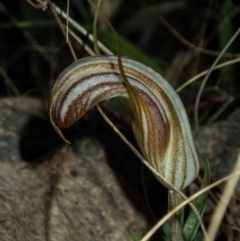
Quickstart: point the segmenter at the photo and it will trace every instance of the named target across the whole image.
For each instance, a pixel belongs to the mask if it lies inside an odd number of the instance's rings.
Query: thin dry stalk
[[[167,214],[153,226],[149,232],[141,239],[141,241],[145,241],[149,240],[152,236],[168,219],[175,213],[192,201],[202,194],[211,189],[228,180],[235,177],[239,178],[240,172],[240,171],[237,171],[217,181],[203,189],[199,191],[187,199],[182,202],[182,203],[172,210]],[[206,241],[212,241],[212,239],[210,239],[209,240],[208,235],[206,235],[205,238]]]
[[[205,85],[214,68],[222,57],[223,55],[229,47],[237,37],[240,33],[240,27],[231,38],[225,46],[212,65],[207,74],[203,80],[197,96],[195,104],[194,113],[195,124],[197,135],[197,137],[199,132],[198,115],[198,109],[201,95],[203,91]]]
[[[226,186],[224,190],[222,196],[221,194],[220,200],[216,208],[216,210],[211,220],[210,226],[209,229],[209,234],[210,240],[214,240],[215,237],[221,221],[226,210],[229,202],[231,198],[235,187],[239,179],[239,175],[227,180]],[[239,153],[236,164],[234,168],[232,173],[234,173],[240,170],[240,153]]]
[[[66,43],[68,43],[69,35],[69,20],[68,22],[69,18],[69,14],[70,4],[70,0],[67,0],[67,13],[66,28]]]
[[[229,96],[225,102],[223,104],[211,117],[207,122],[208,125],[214,122],[224,111],[235,99],[233,96]]]
[[[159,15],[159,19],[162,24],[175,36],[178,40],[189,48],[199,53],[215,56],[218,56],[221,52],[209,50],[210,49],[205,49],[201,47],[197,46],[193,44],[187,40],[182,36],[178,33],[178,31],[171,26],[164,18]],[[228,53],[224,53],[224,57],[240,57],[240,55],[238,54]]]
[[[189,85],[201,77],[207,74],[208,73],[209,69],[206,70],[193,77],[189,80],[184,83],[184,84],[179,87],[178,87],[176,91],[179,92],[187,86]],[[226,66],[234,64],[240,62],[240,58],[236,58],[238,59],[231,60],[215,66],[213,69],[214,70],[220,69]]]

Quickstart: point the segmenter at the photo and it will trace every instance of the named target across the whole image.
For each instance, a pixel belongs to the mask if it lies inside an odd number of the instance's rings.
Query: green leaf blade
[[[130,226],[130,233],[133,241],[139,241],[138,237],[137,236],[136,231],[132,228],[134,227]]]
[[[189,215],[184,225],[183,230],[183,240],[186,241],[192,241],[194,238],[198,229],[200,223],[194,211],[192,211]],[[194,204],[200,215],[202,217],[204,212],[208,196],[208,192],[205,192],[197,198]],[[209,185],[210,181],[210,166],[208,161],[206,158],[206,166],[204,171],[204,175],[200,190],[201,190]]]

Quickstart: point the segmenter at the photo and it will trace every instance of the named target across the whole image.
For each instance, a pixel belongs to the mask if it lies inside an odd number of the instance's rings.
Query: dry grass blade
[[[232,194],[237,183],[239,179],[239,176],[235,176],[233,177],[227,181],[226,186],[220,199],[215,212],[211,220],[211,221],[209,229],[209,234],[210,240],[214,240],[215,237],[221,221],[226,210],[229,202],[232,196]],[[238,172],[236,171],[240,170],[240,152],[239,154],[236,163],[236,164],[233,170],[233,173]]]
[[[238,180],[240,173],[240,171],[237,171],[233,173],[220,180],[217,181],[205,188],[199,191],[187,199],[185,200],[178,206],[172,210],[167,214],[160,220],[152,228],[141,240],[141,241],[145,241],[149,240],[154,233],[168,220],[171,216],[182,208],[189,203],[202,194],[207,191],[208,191],[213,188],[230,179],[236,177]],[[211,241],[213,240],[209,238],[207,234],[205,237],[205,240],[207,241]],[[238,168],[240,169],[239,166]]]
[[[231,38],[225,46],[221,52],[212,65],[207,74],[202,82],[202,83],[197,96],[194,109],[194,115],[195,123],[197,134],[197,136],[199,132],[198,115],[198,109],[201,96],[202,93],[205,85],[209,77],[219,61],[223,55],[229,47],[237,37],[240,33],[240,27]]]
[[[68,40],[68,26],[67,28],[67,32],[65,32],[65,26],[61,21],[54,7],[53,6],[53,5],[50,1],[49,5],[54,17],[55,17],[56,20],[63,33],[64,37],[65,36],[67,44],[68,44],[70,50],[73,57],[76,62],[77,58],[77,57],[72,45],[73,44],[69,41]],[[68,20],[68,17],[67,18]]]
[[[178,87],[176,91],[179,92],[187,86],[194,82],[194,81],[207,74],[209,70],[210,69],[206,70],[200,73],[184,83],[184,84],[179,87]],[[213,69],[214,70],[220,69],[226,66],[240,62],[240,58],[236,58],[238,59],[231,60],[215,66]]]
[[[67,13],[66,28],[66,43],[68,43],[69,35],[69,20],[68,22],[69,16],[70,2],[70,0],[67,0]]]

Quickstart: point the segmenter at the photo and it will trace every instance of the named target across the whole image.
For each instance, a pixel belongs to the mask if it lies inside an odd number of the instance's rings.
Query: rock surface
[[[233,113],[229,115],[227,119],[223,121],[214,123],[210,125],[201,127],[199,134],[200,143],[196,141],[196,145],[201,156],[209,158],[212,173],[214,174],[217,180],[222,178],[230,174],[236,162],[238,155],[240,152],[240,109],[236,109]],[[238,196],[240,192],[240,181],[236,188],[236,195]]]
[[[83,138],[74,145],[79,150],[77,155],[70,146],[58,146],[61,141],[56,135],[56,141],[49,139],[51,126],[46,127],[43,123],[31,120],[35,118],[41,118],[45,115],[40,100],[28,98],[7,98],[0,100],[0,237],[0,241],[27,241],[48,240],[65,241],[82,240],[86,241],[103,240],[130,240],[129,229],[131,224],[138,230],[142,230],[146,225],[146,217],[137,209],[121,187],[114,172],[107,163],[104,149],[100,142],[93,138]],[[57,148],[54,154],[49,154],[36,164],[23,162],[31,160],[31,152],[35,159],[34,153],[45,153],[53,141]],[[37,132],[44,132],[44,139],[32,138]],[[136,194],[136,199],[141,200]]]

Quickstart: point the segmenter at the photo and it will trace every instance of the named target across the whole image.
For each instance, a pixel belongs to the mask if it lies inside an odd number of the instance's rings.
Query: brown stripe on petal
[[[109,96],[110,94],[113,96],[117,94],[119,95],[117,96],[126,96],[126,91],[121,83],[104,83],[96,85],[95,85],[87,90],[78,94],[80,95],[73,101],[72,102],[67,111],[63,122],[56,122],[60,128],[67,128],[77,121],[90,109],[98,103],[105,99],[106,99],[106,94],[105,92],[101,94],[96,96],[91,102],[87,109],[86,107],[87,105],[87,101],[83,104],[82,105],[82,100],[87,97],[90,93],[102,88],[103,84],[104,84],[105,88],[107,85],[111,91],[111,92],[108,91],[107,95]],[[57,120],[60,120],[60,116],[58,116]]]
[[[180,98],[166,80],[161,77],[157,72],[146,66],[136,61],[123,57],[121,57],[125,74],[141,100],[139,103],[131,98],[126,100],[130,109],[134,133],[142,151],[147,161],[165,178],[177,188],[185,188],[196,177],[199,167],[198,159],[193,141],[190,127],[186,113]],[[76,62],[67,68],[58,78],[52,93],[50,104],[50,116],[52,124],[58,133],[64,138],[59,128],[65,128],[69,126],[79,119],[90,108],[102,100],[116,96],[128,97],[127,91],[121,79],[119,72],[118,61],[117,56],[96,56],[86,58]],[[86,81],[99,76],[101,84],[96,83],[90,86],[76,94],[67,108],[65,115],[60,113],[63,106],[72,90],[80,86]],[[110,82],[101,76],[108,76],[111,78],[110,74],[116,75],[114,81],[119,80],[119,82]],[[132,105],[140,103],[140,108],[140,113],[132,113],[139,110]],[[105,87],[109,88],[102,93],[98,91]],[[92,99],[92,93],[98,94]],[[60,117],[64,117],[63,121]]]
[[[159,111],[157,105],[146,93],[139,89],[136,89],[139,94],[143,99],[147,105],[150,111],[150,115],[148,121],[147,119],[148,131],[148,138],[146,141],[148,142],[147,147],[150,153],[150,155],[148,158],[152,165],[159,169],[158,164],[159,166],[159,160],[163,159],[168,144],[169,138],[169,124],[163,120],[163,117]]]

